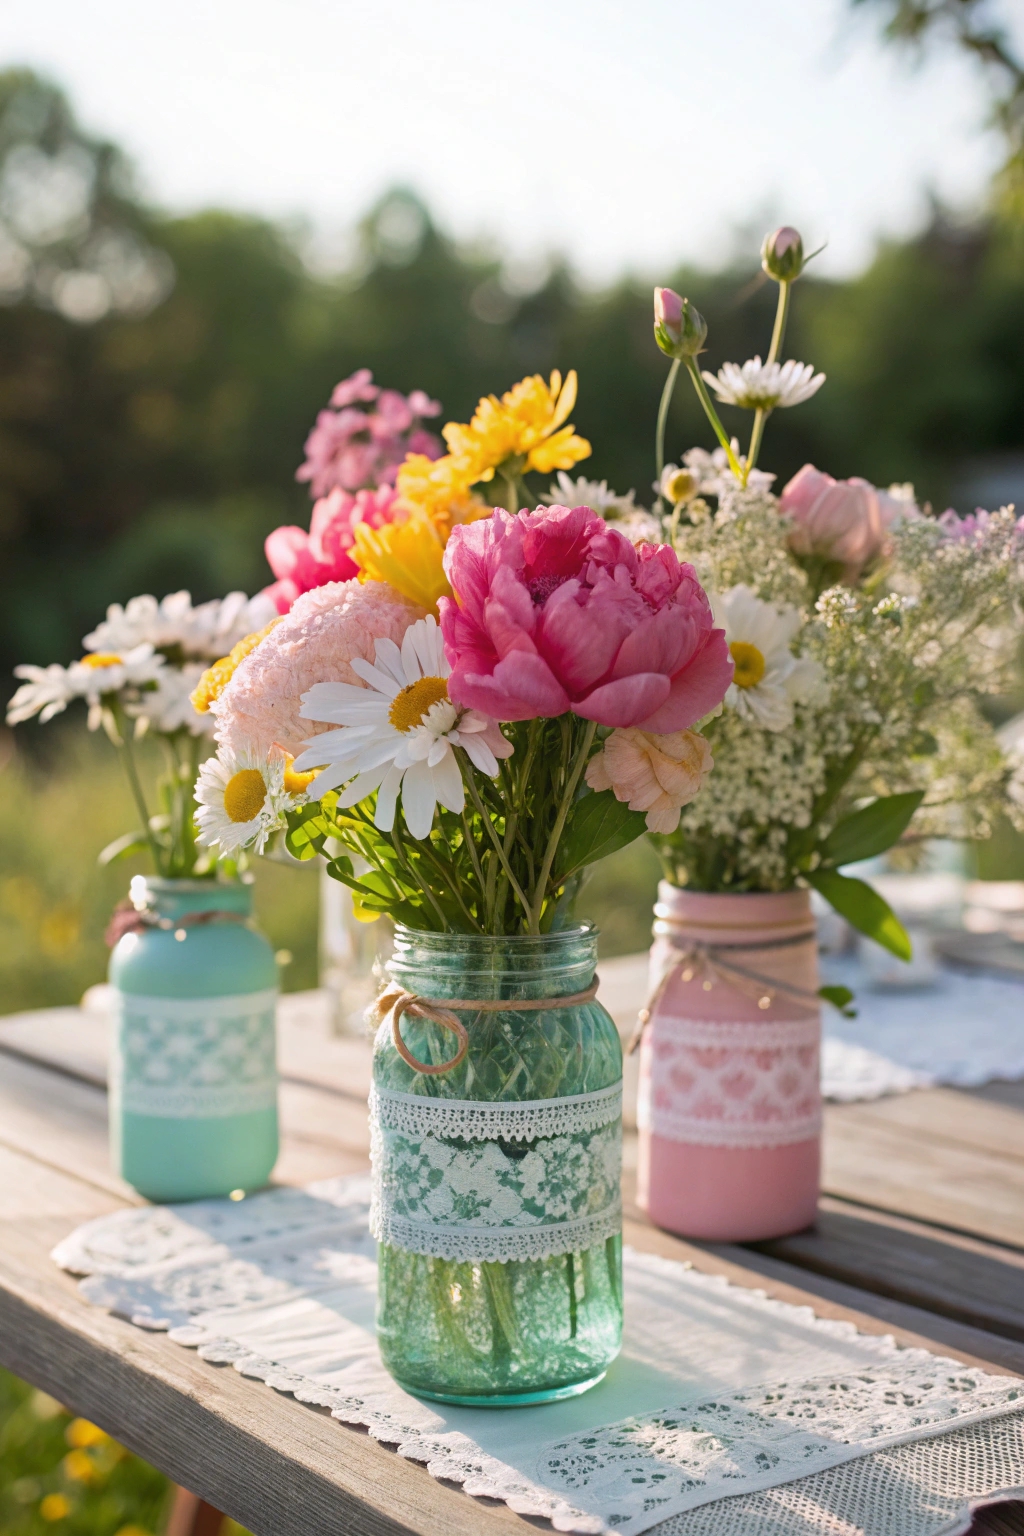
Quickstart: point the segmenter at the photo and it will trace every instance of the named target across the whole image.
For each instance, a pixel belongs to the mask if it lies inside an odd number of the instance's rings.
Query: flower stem
[[[472,766],[466,757],[464,765],[464,778],[476,811],[480,816],[493,844],[502,868],[529,921],[531,915],[531,907],[512,869],[492,820],[482,803],[476,783]]]
[[[791,289],[791,283],[783,280],[779,285],[779,291],[775,321],[766,366],[770,366],[777,360],[783,344],[788,317]],[[745,468],[744,485],[749,477],[750,472],[756,464],[769,411],[763,408],[758,408],[755,413],[750,442]]]
[[[731,470],[741,485],[745,483],[744,473],[716,411],[695,359],[687,358],[687,365],[696,392],[711,425],[725,453]]]
[[[539,925],[549,879],[559,841],[563,832],[570,807],[596,733],[597,723],[592,721],[587,724],[581,745],[570,773],[547,845],[535,888],[535,897],[533,910],[530,916],[530,933],[540,934]]]
[[[681,360],[677,358],[673,361],[665,382],[658,411],[656,430],[656,476],[659,486],[665,462],[664,445],[667,417],[679,370]],[[659,491],[658,501],[661,506],[662,499]]]
[[[127,723],[120,709],[115,703],[114,712],[120,739],[120,752],[131,791],[143,823],[143,830],[150,848],[156,870],[159,875],[165,875],[163,852],[150,824],[150,816],[138,775],[131,744],[131,734],[126,727]]]

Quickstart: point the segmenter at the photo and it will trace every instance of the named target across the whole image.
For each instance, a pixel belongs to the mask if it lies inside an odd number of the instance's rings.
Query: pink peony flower
[[[503,721],[555,716],[568,711],[606,725],[669,733],[686,728],[721,703],[733,673],[723,631],[715,628],[708,600],[690,565],[682,565],[669,546],[634,545],[591,509],[553,506],[514,515],[497,510],[491,518],[453,529],[443,563],[457,599],[440,599],[442,631],[452,668],[448,691],[453,701]]]
[[[247,746],[266,753],[274,744],[296,757],[309,737],[332,727],[300,718],[301,696],[317,683],[331,680],[366,686],[349,664],[356,656],[373,663],[377,638],[389,638],[400,644],[409,624],[424,615],[424,610],[409,602],[383,582],[329,582],[299,596],[289,612],[239,665],[212,708],[217,720],[216,739],[238,753]]]
[[[443,450],[439,440],[420,426],[420,419],[438,414],[441,406],[419,389],[408,395],[373,384],[371,370],[361,369],[335,387],[330,402],[332,408],[320,411],[305,445],[306,460],[295,475],[300,482],[309,482],[313,496],[320,499],[335,489],[351,492],[394,483],[398,466],[409,452],[423,453],[435,460]]]
[[[789,540],[790,548],[798,556],[835,562],[841,566],[841,581],[852,585],[866,568],[886,552],[889,530],[899,516],[918,516],[915,505],[879,490],[858,476],[840,482],[807,463],[785,487],[780,498],[780,509],[791,517],[793,525]]]
[[[287,613],[298,595],[329,582],[347,581],[358,575],[358,568],[349,555],[355,539],[355,527],[360,521],[377,528],[393,520],[396,514],[396,493],[388,486],[375,491],[365,490],[353,495],[337,489],[315,503],[308,533],[296,526],[283,526],[273,531],[264,542],[267,561],[278,580],[264,590],[276,604],[279,613]]]

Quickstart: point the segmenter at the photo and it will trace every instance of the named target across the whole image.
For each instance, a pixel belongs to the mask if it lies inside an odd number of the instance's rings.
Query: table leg
[[[173,1498],[163,1536],[219,1536],[225,1521],[225,1516],[211,1505],[181,1486],[175,1486]]]

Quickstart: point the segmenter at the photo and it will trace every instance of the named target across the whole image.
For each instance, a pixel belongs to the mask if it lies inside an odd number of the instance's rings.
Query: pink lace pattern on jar
[[[681,1143],[746,1149],[779,1146],[815,1138],[821,1129],[820,1072],[820,1024],[816,1015],[805,1019],[740,1022],[706,1021],[658,1013],[649,1027],[641,1056],[637,1125],[657,1136]]]

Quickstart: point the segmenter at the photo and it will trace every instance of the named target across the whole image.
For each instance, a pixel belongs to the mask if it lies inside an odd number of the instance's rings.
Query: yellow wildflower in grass
[[[403,595],[430,611],[435,611],[438,597],[451,594],[451,589],[443,570],[442,562],[446,537],[429,517],[420,512],[414,512],[404,520],[373,529],[364,524],[356,525],[352,558],[359,567],[361,581],[375,580],[387,583]]]
[[[576,402],[577,378],[575,370],[569,372],[564,382],[556,369],[547,384],[539,374],[525,378],[499,399],[494,394],[481,399],[470,424],[448,423],[442,431],[457,469],[466,475],[470,484],[492,479],[496,469],[510,459],[522,460],[516,471],[517,475],[534,471],[545,474],[568,469],[591,454],[591,445],[576,434],[572,424],[564,425]]]
[[[65,1474],[71,1481],[86,1482],[94,1481],[98,1475],[98,1469],[96,1463],[85,1449],[75,1449],[68,1452],[63,1459],[61,1464]]]
[[[235,645],[228,655],[218,660],[205,670],[190,697],[192,705],[198,713],[206,713],[227,685],[238,666],[270,632],[280,620],[278,616],[261,630],[245,637]]]
[[[44,1521],[51,1523],[64,1519],[71,1511],[71,1503],[65,1495],[57,1493],[52,1493],[45,1496],[41,1501],[39,1507],[39,1514]]]
[[[109,1440],[109,1436],[97,1426],[82,1418],[75,1418],[70,1422],[65,1431],[65,1438],[70,1447],[77,1449],[85,1449],[90,1447],[104,1444]]]

